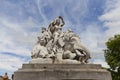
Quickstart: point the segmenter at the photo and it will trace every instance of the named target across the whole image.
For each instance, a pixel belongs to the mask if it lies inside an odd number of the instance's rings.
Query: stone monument
[[[102,69],[101,65],[97,64],[89,64],[88,61],[91,57],[90,56],[90,52],[84,45],[80,40],[80,37],[73,32],[72,30],[68,29],[67,31],[63,32],[62,33],[62,29],[65,23],[62,17],[60,16],[59,16],[49,24],[48,29],[47,29],[44,27],[43,27],[41,32],[39,36],[38,35],[38,40],[32,50],[31,55],[32,60],[28,63],[30,64],[23,64],[22,68],[15,72],[15,80],[112,80],[110,72],[104,69]]]

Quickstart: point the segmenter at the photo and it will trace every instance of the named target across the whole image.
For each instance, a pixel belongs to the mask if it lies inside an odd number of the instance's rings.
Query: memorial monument
[[[38,35],[38,40],[33,48],[32,52],[31,53],[31,58],[32,58],[29,64],[23,64],[22,68],[15,72],[15,80],[112,80],[111,78],[111,74],[107,71],[108,70],[102,69],[101,65],[97,64],[89,64],[88,60],[92,57],[90,57],[90,52],[84,45],[81,41],[79,36],[74,33],[71,29],[67,29],[69,30],[63,32],[62,29],[65,24],[65,23],[62,17],[60,16],[59,16],[49,24],[48,28],[42,27],[42,30],[39,36]]]

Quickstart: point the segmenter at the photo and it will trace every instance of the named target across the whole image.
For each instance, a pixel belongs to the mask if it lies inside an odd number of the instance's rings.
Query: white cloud
[[[40,34],[36,32],[36,33],[29,30],[30,28],[34,28],[32,27],[37,25],[33,22],[32,22],[31,18],[27,18],[29,19],[27,20],[23,23],[19,23],[13,22],[4,17],[3,19],[1,16],[0,23],[0,35],[1,33],[0,38],[0,44],[1,42],[0,48],[0,52],[10,52],[21,55],[26,56],[30,56],[31,52],[30,49],[32,46],[33,44],[34,46],[35,40],[37,39],[37,35]]]
[[[82,31],[82,33],[81,33],[81,39],[83,39],[83,41],[85,41],[85,43],[87,43],[88,45],[92,50],[93,48],[97,47],[97,44],[100,40],[103,40],[101,39],[101,34],[102,34],[99,27],[99,25],[96,24],[89,24],[88,26],[86,26],[86,29],[84,31]],[[91,45],[89,45],[90,43]],[[84,39],[85,39],[85,40]],[[98,40],[99,39],[99,40]],[[92,44],[91,43],[92,43]]]
[[[45,15],[44,14],[41,9],[41,5],[39,4],[43,4],[39,1],[41,0],[36,0],[36,3],[38,7],[38,9],[39,13],[42,17],[45,25],[47,23],[47,19]]]
[[[103,50],[105,47],[104,38],[103,34],[104,36],[104,33],[101,29],[99,25],[95,23],[91,23],[93,24],[89,24],[88,27],[87,25],[85,30],[81,32],[80,36],[82,41],[89,49],[91,53],[91,57],[94,59],[99,58],[103,58],[104,55]]]
[[[118,0],[107,0],[105,11],[102,16],[99,17],[100,20],[104,22],[104,26],[108,28],[108,31],[107,29],[105,33],[107,38],[107,39],[116,34],[120,34],[120,13],[119,15],[120,11],[120,1]]]
[[[13,56],[4,54],[0,54],[0,68],[1,70],[14,71],[18,69],[19,68],[21,68],[22,64],[25,63],[25,60],[18,57]]]
[[[39,10],[39,14],[41,15],[43,19],[45,24],[48,24],[49,21],[48,20],[55,18],[60,15],[64,17],[65,21],[67,21],[71,23],[73,19],[76,24],[80,24],[80,18],[84,16],[86,15],[84,14],[86,14],[88,10],[88,6],[87,3],[88,5],[88,0],[78,0],[80,1],[68,0],[64,1],[64,0],[61,1],[57,0],[56,1],[52,0],[51,1],[47,0],[47,4],[46,1],[36,0],[36,4],[37,4]],[[44,10],[47,10],[46,7],[48,7],[48,11],[47,12]]]

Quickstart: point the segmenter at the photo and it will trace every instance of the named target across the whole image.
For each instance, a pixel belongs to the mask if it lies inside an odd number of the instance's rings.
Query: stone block
[[[106,71],[108,70],[102,69],[101,65],[97,64],[34,64],[30,63],[32,64],[23,64],[22,68],[16,71],[15,74],[15,80],[112,80],[111,77],[111,76],[110,72]]]

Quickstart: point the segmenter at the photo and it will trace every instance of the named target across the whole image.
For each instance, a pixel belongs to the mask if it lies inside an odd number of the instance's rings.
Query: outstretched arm
[[[61,25],[60,23],[61,26],[65,25],[65,23],[62,17],[60,15],[59,17],[62,21]]]

